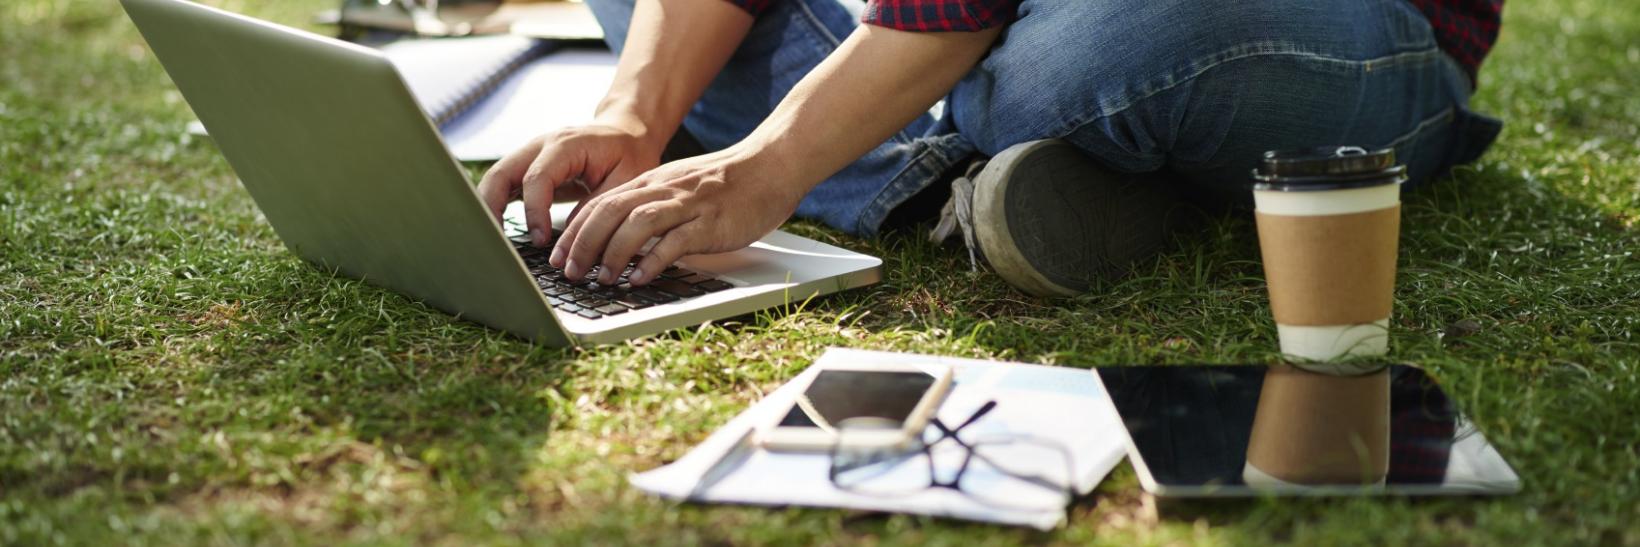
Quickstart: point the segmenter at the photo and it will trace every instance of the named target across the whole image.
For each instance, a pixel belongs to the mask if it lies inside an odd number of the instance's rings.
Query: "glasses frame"
[[[936,417],[929,424],[940,432],[934,440],[925,442],[918,438],[917,447],[895,454],[895,458],[910,458],[922,454],[928,465],[928,485],[898,494],[911,495],[934,489],[945,489],[959,492],[985,504],[984,499],[962,488],[961,483],[976,459],[988,464],[1004,475],[1062,493],[1068,503],[1078,497],[1074,484],[1074,461],[1069,450],[1059,443],[1035,437],[1017,436],[985,440],[969,441],[962,438],[961,432],[995,409],[998,401],[992,400],[985,403],[956,427],[950,427]],[[1012,471],[979,452],[978,447],[993,444],[1002,444],[1011,442],[1033,442],[1060,452],[1066,465],[1064,485],[1043,478]],[[936,446],[947,441],[955,443],[964,451],[961,464],[948,480],[941,481],[935,464],[934,451]],[[848,471],[849,467],[839,464],[844,448],[840,442],[832,447],[828,469],[828,479],[834,487],[846,492],[867,495],[842,483],[839,479],[840,474]]]

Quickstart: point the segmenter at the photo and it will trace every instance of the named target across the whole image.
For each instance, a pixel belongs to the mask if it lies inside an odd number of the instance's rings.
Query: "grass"
[[[1207,544],[1313,543],[1640,544],[1640,339],[1640,13],[1625,0],[1511,0],[1503,40],[1484,72],[1477,107],[1509,120],[1504,137],[1481,162],[1408,199],[1394,333],[1396,358],[1421,364],[1442,377],[1527,481],[1520,495],[1493,499],[1274,500],[1158,506],[1142,497],[1126,465],[1071,511],[1069,526],[1049,534],[912,517],[861,515],[837,511],[677,505],[649,498],[624,484],[624,474],[668,462],[832,345],[1076,365],[1268,361],[1274,338],[1249,219],[1226,217],[1130,279],[1073,302],[1022,298],[992,274],[966,272],[966,257],[902,233],[861,241],[801,223],[793,230],[887,258],[887,282],[811,304],[617,345],[567,350],[539,348],[446,316],[396,294],[309,268],[284,250],[213,147],[179,135],[189,110],[115,3],[104,0],[10,0],[0,4],[0,447],[0,544],[343,543],[1012,543]],[[298,26],[327,1],[216,1],[232,9]]]

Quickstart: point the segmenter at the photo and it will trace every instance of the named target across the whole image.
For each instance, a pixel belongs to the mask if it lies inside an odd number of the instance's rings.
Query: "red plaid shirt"
[[[1007,24],[1014,18],[1020,0],[870,0],[863,17],[863,23],[907,31],[974,31]],[[1467,69],[1472,77],[1497,38],[1500,23],[1503,0],[1408,0],[1428,17],[1435,32],[1437,44]],[[775,0],[726,0],[756,15],[767,9]]]
[[[1431,23],[1439,47],[1464,66],[1473,80],[1482,61],[1497,39],[1501,22],[1501,14],[1504,0],[1410,0],[1425,16]]]

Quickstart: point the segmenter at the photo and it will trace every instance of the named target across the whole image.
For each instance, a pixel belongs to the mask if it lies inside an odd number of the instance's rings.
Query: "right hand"
[[[664,143],[658,146],[645,137],[641,125],[626,123],[595,123],[590,125],[567,128],[538,137],[493,165],[478,185],[478,193],[499,222],[508,203],[515,199],[523,199],[528,232],[535,247],[544,247],[550,242],[552,230],[551,206],[555,199],[583,199],[620,185],[658,166]]]

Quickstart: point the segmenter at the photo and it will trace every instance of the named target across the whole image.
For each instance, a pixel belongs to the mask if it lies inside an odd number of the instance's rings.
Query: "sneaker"
[[[1116,279],[1130,272],[1134,265],[1163,251],[1172,232],[1175,201],[1167,182],[1154,175],[1118,174],[1105,169],[1076,147],[1062,140],[1043,140],[1014,145],[987,162],[973,164],[966,175],[952,182],[952,193],[930,238],[938,243],[960,233],[975,265],[982,259],[1007,282],[1026,293],[1048,297],[1067,297],[1085,293],[1097,282]]]

